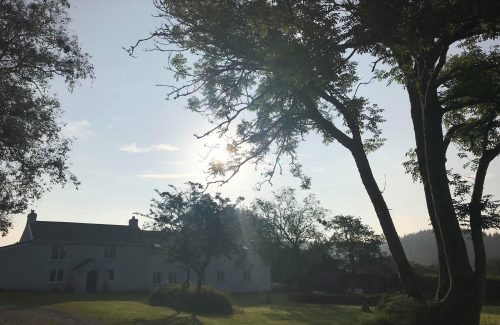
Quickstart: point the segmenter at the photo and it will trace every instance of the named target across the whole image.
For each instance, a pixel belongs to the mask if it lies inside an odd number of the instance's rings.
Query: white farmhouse
[[[43,290],[67,290],[78,292],[127,291],[136,290],[154,290],[164,283],[185,282],[185,271],[180,264],[169,262],[161,246],[160,233],[156,231],[141,230],[135,217],[129,220],[129,225],[116,225],[37,221],[37,214],[32,211],[28,216],[26,226],[19,242],[10,246],[0,247],[0,289]],[[228,292],[252,292],[269,290],[271,286],[270,267],[254,254],[249,251],[246,256],[229,259],[224,257],[215,259],[208,267],[205,276],[204,283]]]

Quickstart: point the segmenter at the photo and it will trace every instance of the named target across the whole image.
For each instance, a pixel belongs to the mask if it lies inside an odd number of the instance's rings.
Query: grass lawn
[[[161,307],[153,307],[144,303],[145,293],[99,294],[84,294],[80,295],[63,293],[23,292],[13,292],[5,291],[0,293],[0,313],[10,315],[12,324],[83,324],[110,324],[123,325],[142,324],[146,325],[165,324],[173,324],[177,325],[186,324],[243,324],[274,325],[289,324],[293,325],[312,324],[345,324],[353,325],[364,319],[371,317],[371,314],[361,313],[359,306],[342,306],[305,304],[289,302],[286,296],[281,294],[273,295],[273,304],[265,304],[264,296],[259,294],[249,294],[233,295],[232,300],[236,308],[235,314],[230,316],[208,316],[179,313],[172,309]],[[500,307],[486,306],[484,310],[482,324],[487,325],[500,325]],[[36,317],[47,317],[40,320]]]

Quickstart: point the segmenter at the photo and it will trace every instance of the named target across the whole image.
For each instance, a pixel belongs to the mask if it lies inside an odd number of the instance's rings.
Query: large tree
[[[185,82],[179,86],[174,84],[169,93],[170,97],[189,96],[189,109],[208,116],[214,127],[198,137],[203,137],[214,133],[228,137],[228,149],[232,154],[232,159],[226,163],[212,166],[211,173],[218,177],[215,182],[226,183],[247,163],[268,166],[264,171],[264,179],[269,181],[282,167],[284,156],[288,157],[291,172],[302,179],[304,188],[309,186],[310,179],[303,173],[296,150],[298,143],[310,132],[322,134],[325,143],[337,141],[351,153],[364,186],[374,207],[399,272],[402,285],[409,294],[421,299],[421,293],[400,241],[389,210],[373,174],[367,155],[381,146],[383,142],[378,124],[383,121],[380,109],[357,95],[354,88],[358,79],[355,73],[355,63],[350,61],[355,51],[344,41],[343,28],[334,24],[342,15],[334,12],[321,1],[304,2],[230,1],[198,1],[155,1],[162,24],[148,39],[155,39],[155,48],[170,53],[170,67],[177,79]],[[141,41],[129,50],[132,55]]]
[[[155,228],[161,231],[163,248],[171,261],[182,263],[186,271],[186,284],[189,285],[191,269],[197,274],[197,288],[200,289],[204,278],[206,268],[214,258],[222,256],[229,258],[234,258],[242,253],[241,231],[237,214],[236,204],[231,203],[229,199],[223,197],[218,193],[213,196],[203,191],[204,187],[197,183],[188,183],[188,189],[180,191],[173,187],[169,191],[157,192],[159,199],[153,199],[148,216],[153,219]]]
[[[446,166],[446,144],[443,128],[444,109],[439,100],[438,90],[446,86],[439,76],[446,65],[449,48],[461,40],[495,37],[498,33],[499,1],[429,1],[319,1],[196,1],[171,0],[155,2],[164,23],[150,36],[157,41],[157,48],[171,53],[171,68],[184,84],[172,88],[171,96],[189,96],[200,90],[201,95],[188,101],[190,109],[208,115],[215,128],[200,136],[212,133],[235,135],[228,147],[233,153],[233,160],[224,166],[216,165],[211,172],[223,177],[219,182],[226,182],[247,162],[266,163],[265,157],[275,154],[265,175],[270,178],[280,167],[280,156],[288,155],[291,162],[292,172],[309,185],[297,161],[296,145],[308,131],[323,134],[326,142],[337,141],[352,153],[361,178],[374,207],[407,294],[421,298],[419,287],[402,248],[388,208],[370,167],[366,154],[382,145],[378,125],[381,121],[380,110],[358,96],[354,88],[356,81],[355,64],[350,60],[356,52],[370,53],[391,68],[386,75],[404,84],[409,96],[416,143],[416,153],[424,187],[430,219],[443,252],[449,278],[446,294],[433,308],[433,315],[443,323],[452,324],[460,323],[478,324],[481,302],[476,278],[469,261],[453,203]],[[193,56],[184,56],[185,51],[195,55],[196,62],[192,62]],[[233,124],[238,124],[234,132],[230,129]]]
[[[461,227],[472,235],[474,250],[474,270],[479,288],[480,297],[484,297],[484,289],[486,273],[486,260],[482,230],[500,228],[499,202],[491,195],[482,193],[490,163],[500,154],[499,134],[500,128],[499,116],[500,112],[500,60],[498,47],[493,47],[488,54],[473,43],[467,42],[463,53],[450,56],[439,77],[443,85],[438,92],[439,101],[445,112],[443,118],[445,131],[444,140],[445,151],[453,143],[458,151],[458,156],[465,160],[462,171],[448,170],[449,182],[452,188],[454,206]],[[440,274],[436,299],[442,299],[448,291],[449,285],[448,273],[444,250],[440,240],[438,240],[438,251]],[[409,153],[410,160],[404,164],[415,180],[422,180],[415,150]],[[472,178],[463,174],[474,174]]]
[[[367,51],[392,68],[386,75],[404,84],[409,97],[416,144],[416,154],[430,218],[441,254],[441,263],[446,265],[447,278],[440,285],[446,284],[442,294],[437,294],[436,317],[444,323],[455,323],[478,324],[481,307],[482,284],[483,271],[479,268],[472,270],[455,210],[446,167],[446,154],[449,141],[444,131],[444,117],[451,112],[467,116],[466,108],[476,105],[458,94],[459,99],[450,105],[440,97],[441,90],[454,86],[448,82],[458,76],[446,68],[454,65],[448,54],[449,50],[461,42],[475,42],[498,37],[500,30],[499,18],[500,4],[496,1],[412,1],[381,1],[375,2],[363,1],[342,1],[340,6],[346,14],[346,28],[351,41],[363,51]],[[473,234],[476,257],[481,261],[483,248],[480,218],[471,216],[471,230]],[[465,65],[465,70],[459,65],[453,69],[467,81],[472,66]],[[476,202],[481,202],[483,182],[475,181],[482,191],[475,191],[479,196]],[[473,136],[477,142],[482,142],[477,133]]]
[[[76,177],[70,172],[67,160],[71,141],[61,135],[61,125],[59,121],[62,111],[56,98],[50,95],[50,81],[56,77],[64,80],[71,90],[78,80],[92,76],[92,67],[89,62],[89,56],[81,50],[76,37],[68,31],[67,27],[69,19],[67,13],[70,4],[64,0],[35,0],[31,1],[19,0],[6,0],[0,2],[0,163],[0,231],[4,236],[11,226],[10,215],[24,211],[30,201],[40,198],[42,194],[56,184],[78,183]]]

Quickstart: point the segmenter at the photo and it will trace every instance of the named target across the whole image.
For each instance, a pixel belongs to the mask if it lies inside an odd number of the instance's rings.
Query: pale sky
[[[91,55],[96,77],[94,81],[85,81],[70,94],[61,83],[55,82],[54,89],[64,110],[65,134],[76,137],[71,155],[72,169],[82,183],[78,190],[72,187],[56,188],[30,207],[38,213],[38,220],[94,223],[127,224],[133,212],[146,212],[155,189],[167,189],[168,184],[180,185],[188,181],[203,181],[207,161],[203,160],[205,140],[195,140],[194,133],[201,133],[210,127],[200,116],[185,110],[185,100],[165,101],[166,89],[154,85],[173,83],[172,76],[162,68],[166,63],[166,54],[138,52],[134,60],[121,47],[127,47],[148,34],[158,22],[152,15],[154,11],[151,1],[128,0],[114,1],[87,0],[72,2],[70,26],[78,36],[83,49]],[[357,92],[385,110],[386,121],[382,127],[384,137],[388,139],[383,147],[369,156],[372,167],[393,216],[396,227],[400,235],[429,228],[422,187],[413,183],[402,167],[406,151],[414,145],[407,95],[400,85],[388,85],[376,81]],[[317,135],[311,135],[298,147],[305,173],[312,177],[311,191],[332,214],[348,214],[359,216],[377,231],[381,231],[375,213],[359,177],[352,158],[346,149],[336,144],[325,146]],[[272,187],[266,184],[259,193],[254,188],[261,174],[250,165],[227,185],[211,188],[233,199],[244,195],[248,204],[256,197],[270,198],[270,192],[284,185],[298,188],[300,183],[286,172],[275,177]],[[491,165],[486,182],[486,192],[500,197],[500,165],[498,160]],[[6,237],[0,238],[0,246],[18,241],[27,219],[24,214],[13,216],[14,227]],[[369,60],[363,58],[359,68],[363,81],[370,79]],[[457,163],[450,157],[451,163]]]

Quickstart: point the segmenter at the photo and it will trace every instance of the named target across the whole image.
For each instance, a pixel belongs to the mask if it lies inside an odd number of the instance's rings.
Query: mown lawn
[[[180,313],[168,308],[150,306],[144,303],[145,293],[139,293],[80,295],[60,293],[24,292],[13,292],[5,291],[0,293],[0,314],[2,310],[11,312],[10,317],[21,316],[19,323],[36,324],[40,320],[36,318],[43,314],[43,324],[80,324],[84,320],[92,324],[108,324],[123,325],[142,324],[146,325],[165,324],[173,324],[177,325],[186,324],[250,324],[267,325],[340,324],[353,325],[364,319],[372,317],[370,314],[362,313],[359,306],[345,306],[302,304],[287,301],[286,296],[281,294],[273,295],[271,304],[266,304],[264,296],[259,294],[232,295],[232,300],[236,308],[235,314],[230,316],[209,316]],[[500,307],[486,306],[483,315],[483,325],[500,325]],[[46,320],[53,316],[53,323]]]

